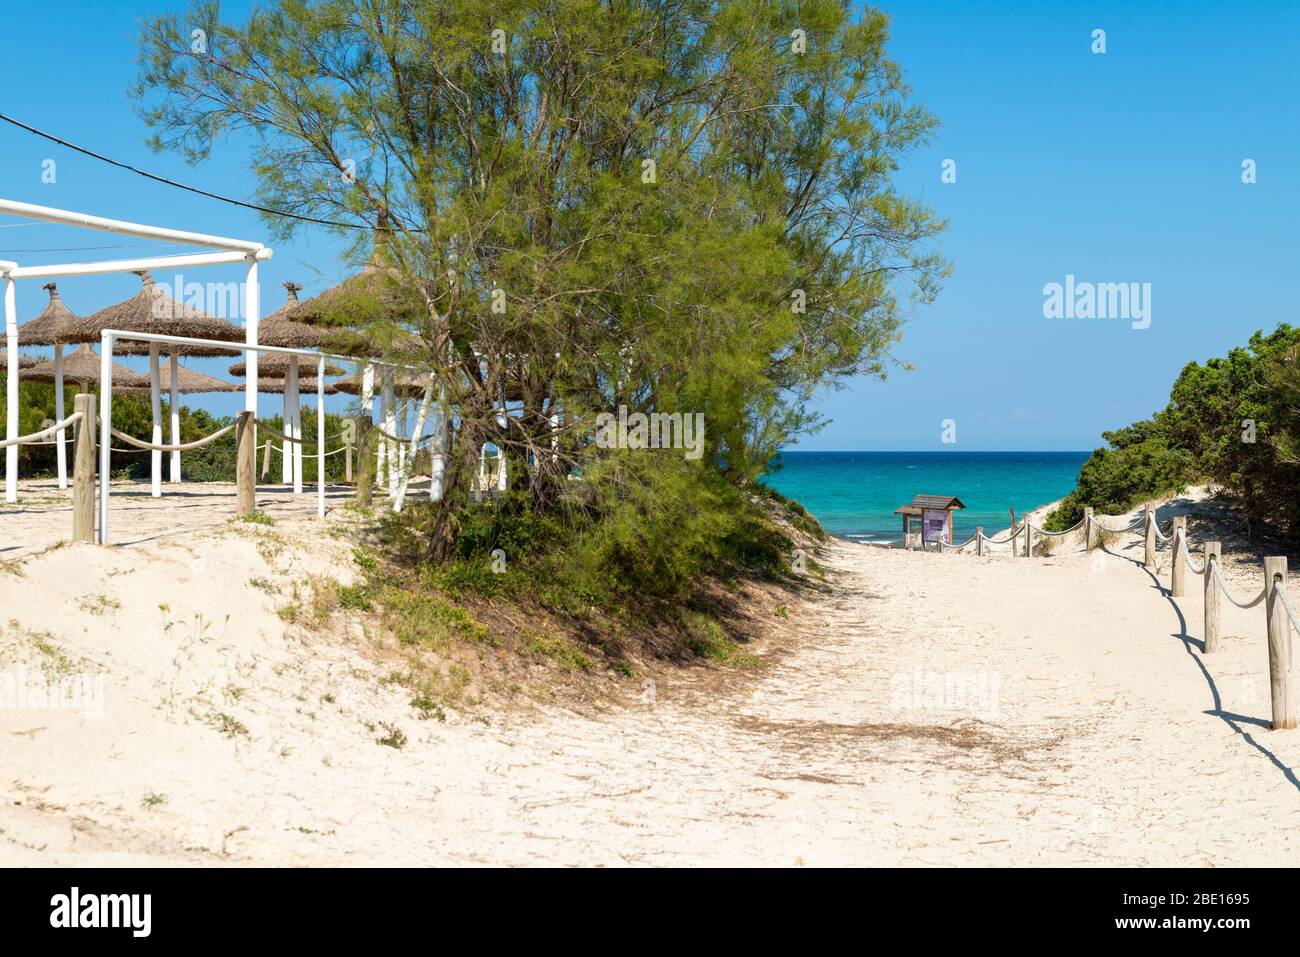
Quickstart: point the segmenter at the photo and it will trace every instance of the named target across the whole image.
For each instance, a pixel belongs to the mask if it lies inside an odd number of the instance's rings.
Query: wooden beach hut
[[[911,502],[896,509],[895,514],[902,516],[905,548],[924,547],[931,543],[945,542],[953,544],[953,511],[967,507],[956,496],[917,494]]]

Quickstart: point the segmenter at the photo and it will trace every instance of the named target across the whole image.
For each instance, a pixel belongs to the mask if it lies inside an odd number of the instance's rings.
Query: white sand
[[[1141,544],[1110,556],[1019,559],[911,553],[837,543],[828,552],[835,587],[792,608],[788,633],[761,649],[773,663],[757,680],[738,677],[730,694],[693,692],[688,679],[645,690],[638,705],[595,719],[558,711],[509,717],[451,714],[447,722],[420,721],[355,628],[337,637],[286,626],[275,613],[292,582],[320,572],[348,579],[350,544],[305,518],[232,530],[211,507],[205,533],[143,540],[123,548],[65,547],[26,559],[22,578],[0,572],[0,673],[59,661],[73,672],[97,669],[106,679],[103,717],[48,710],[0,710],[0,864],[433,864],[887,864],[1198,865],[1295,864],[1298,858],[1300,732],[1269,732],[1269,687],[1262,609],[1223,608],[1223,650],[1202,657],[1200,588],[1189,575],[1189,597],[1172,601],[1130,557]],[[945,702],[927,699],[928,672],[973,685]],[[401,751],[375,743],[387,721],[410,738]],[[251,578],[282,590],[275,596],[248,584]],[[336,511],[328,525],[341,531],[347,516]],[[1242,571],[1238,594],[1255,587]]]

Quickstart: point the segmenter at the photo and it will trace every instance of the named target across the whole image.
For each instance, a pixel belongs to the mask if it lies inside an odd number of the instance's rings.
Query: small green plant
[[[446,714],[442,706],[424,694],[417,694],[410,702],[411,706],[420,712],[420,720],[435,718],[440,721],[446,721]]]
[[[165,795],[156,792],[152,792],[142,797],[141,805],[146,808],[151,808],[159,806],[166,803],[167,799]]]
[[[519,639],[519,650],[525,654],[538,655],[552,659],[566,671],[581,670],[590,670],[592,661],[575,642],[561,637],[550,638],[533,632],[524,632]]]
[[[269,526],[275,524],[275,519],[267,513],[260,511],[255,511],[247,515],[236,516],[233,521]]]
[[[401,749],[407,742],[407,737],[401,729],[388,722],[383,722],[381,725],[386,734],[376,739],[378,744],[394,748],[395,749]]]
[[[244,724],[228,714],[222,712],[212,711],[204,715],[201,720],[218,731],[224,736],[230,738],[249,735],[249,730]]]
[[[363,583],[358,585],[339,586],[337,590],[337,600],[340,608],[352,610],[372,610],[371,588]]]
[[[90,614],[99,616],[110,610],[117,610],[121,608],[121,603],[102,594],[83,596],[78,600],[78,607]]]

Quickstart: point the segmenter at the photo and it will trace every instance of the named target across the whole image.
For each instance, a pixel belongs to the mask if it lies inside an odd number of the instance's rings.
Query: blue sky
[[[1145,416],[1164,404],[1173,378],[1187,361],[1222,354],[1258,329],[1300,320],[1295,304],[1300,204],[1300,4],[1293,2],[1070,3],[999,0],[908,0],[880,5],[894,16],[890,49],[922,101],[943,123],[933,144],[907,157],[896,182],[951,221],[940,247],[956,268],[935,304],[914,310],[896,356],[916,366],[883,382],[852,382],[817,403],[832,424],[799,447],[809,449],[1087,449],[1100,444],[1100,432]],[[7,0],[5,57],[0,59],[6,113],[147,169],[237,197],[252,197],[246,153],[235,143],[198,168],[148,150],[126,93],[134,78],[136,18],[184,4],[146,0]],[[0,129],[0,193],[9,198],[245,238],[266,236],[256,214],[148,182],[5,126]],[[1141,331],[1118,319],[1044,319],[1042,288],[1069,274],[1081,281],[1152,283],[1152,325]],[[63,227],[0,228],[0,257],[29,263],[152,254],[168,247]],[[280,282],[293,278],[316,292],[341,277],[340,243],[324,231],[304,231],[263,269],[265,312],[281,302]],[[83,314],[125,297],[137,286],[133,276],[109,276],[59,282],[67,304]],[[19,283],[20,318],[30,318],[44,299],[38,282]],[[239,399],[220,397],[195,402],[219,412],[233,411]],[[41,162],[57,160],[57,183],[41,183]],[[956,445],[940,443],[944,419],[956,420]],[[957,183],[939,181],[943,160],[956,160]],[[1092,30],[1106,30],[1106,53],[1091,53]],[[186,278],[238,280],[233,267]],[[1257,163],[1257,183],[1241,183],[1241,162]],[[71,252],[68,247],[118,245],[125,248]],[[222,5],[233,16],[248,6],[242,2]]]

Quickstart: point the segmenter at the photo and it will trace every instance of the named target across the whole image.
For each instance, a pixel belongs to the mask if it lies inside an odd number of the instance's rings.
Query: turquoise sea
[[[773,472],[763,480],[787,497],[797,499],[831,533],[867,541],[896,543],[901,541],[901,518],[893,514],[896,508],[911,501],[916,494],[955,495],[968,507],[955,513],[954,540],[966,540],[980,524],[990,534],[1009,525],[1009,508],[1015,507],[1017,515],[1065,496],[1074,488],[1079,469],[1090,452],[789,452],[781,453]]]

